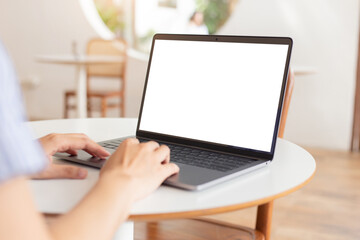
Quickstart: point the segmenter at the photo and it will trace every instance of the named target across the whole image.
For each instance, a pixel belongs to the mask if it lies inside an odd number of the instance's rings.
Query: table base
[[[119,228],[115,234],[113,238],[113,240],[134,240],[134,222],[124,222]]]

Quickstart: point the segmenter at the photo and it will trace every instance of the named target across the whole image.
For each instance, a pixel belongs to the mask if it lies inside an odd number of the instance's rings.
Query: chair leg
[[[89,118],[92,117],[92,111],[91,100],[88,95],[87,100],[87,115]]]
[[[272,201],[269,202],[258,206],[257,212],[256,225],[256,230],[257,230],[263,233],[265,237],[265,240],[270,240],[271,232],[272,214],[273,210],[273,206],[274,202]]]
[[[67,119],[68,117],[68,95],[65,94],[64,101],[64,118]]]
[[[102,98],[101,101],[101,117],[106,117],[107,109],[107,98]]]
[[[123,94],[120,98],[120,117],[125,117],[125,103]]]

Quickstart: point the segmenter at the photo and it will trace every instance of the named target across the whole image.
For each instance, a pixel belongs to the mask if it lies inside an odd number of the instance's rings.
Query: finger
[[[161,166],[161,168],[162,176],[164,180],[174,174],[178,173],[180,170],[178,166],[174,163],[167,163],[169,164],[165,164]]]
[[[139,144],[139,140],[135,138],[128,138],[121,142],[121,143],[114,153],[112,155],[109,160],[112,159],[124,160],[123,156],[130,151],[134,151],[134,149],[138,149]],[[104,164],[106,164],[110,161],[108,161]],[[113,161],[115,160],[111,160],[111,162]]]
[[[147,141],[149,142],[143,143],[140,144],[150,150],[155,150],[159,148],[160,147],[159,143],[158,143],[154,141]]]
[[[65,152],[68,153],[68,154],[76,156],[77,155],[77,151],[73,149],[69,149],[69,150]]]
[[[85,147],[82,149],[91,155],[98,157],[102,159],[104,159],[109,156],[111,155],[107,150],[92,140],[90,139],[88,139],[88,140]]]
[[[83,134],[63,134],[58,136],[61,140],[62,141],[57,141],[60,145],[58,151],[65,152],[75,150],[83,150],[87,152],[91,155],[101,158],[105,158],[109,156],[111,154],[110,153],[106,151],[103,147],[98,144],[85,135]]]
[[[155,150],[155,158],[161,163],[166,164],[170,162],[170,151],[169,147],[165,145],[161,145],[160,147]]]
[[[139,145],[139,140],[135,138],[129,138],[127,139],[126,139],[122,142],[121,143],[117,149],[116,153],[117,152],[120,152],[129,147],[133,147]]]
[[[125,142],[123,143],[134,144],[139,144],[140,143],[138,139],[136,138],[128,138],[122,142]]]
[[[87,174],[87,170],[82,168],[76,167],[77,166],[66,165],[50,164],[47,169],[46,169],[42,172],[33,176],[33,178],[38,179],[82,179],[86,178]]]
[[[135,138],[128,138],[123,141],[121,143],[117,149],[117,150],[121,151],[118,149],[122,149],[127,147],[130,146],[138,145],[139,144],[139,140]]]

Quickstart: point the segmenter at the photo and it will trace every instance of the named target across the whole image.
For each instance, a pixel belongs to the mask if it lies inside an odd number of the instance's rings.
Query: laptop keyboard
[[[215,170],[223,172],[229,171],[243,166],[249,164],[253,162],[253,160],[248,159],[241,157],[230,155],[214,152],[188,147],[177,145],[165,143],[160,143],[168,146],[171,150],[170,157],[172,162],[195,166],[203,168]],[[115,139],[105,142],[99,143],[101,146],[112,149],[116,149],[118,146],[124,139]],[[146,141],[140,140],[142,142]]]

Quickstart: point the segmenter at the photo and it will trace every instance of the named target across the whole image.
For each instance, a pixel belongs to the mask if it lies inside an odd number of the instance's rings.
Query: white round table
[[[86,105],[87,101],[86,88],[87,90],[86,81],[86,67],[90,65],[99,65],[119,63],[123,63],[125,60],[123,57],[119,56],[99,55],[95,56],[83,55],[45,55],[41,56],[37,56],[36,59],[39,62],[44,63],[59,64],[72,65],[76,66],[76,75],[75,79],[77,82],[77,112],[79,118],[87,118],[87,107]]]
[[[278,139],[274,159],[269,166],[236,178],[206,190],[198,192],[191,192],[166,186],[162,186],[147,198],[135,203],[131,211],[129,222],[120,229],[117,235],[120,239],[131,239],[133,235],[133,225],[131,221],[142,220],[156,220],[176,218],[185,218],[231,211],[267,203],[275,199],[286,195],[300,188],[310,181],[315,172],[316,166],[314,159],[307,151],[292,143],[282,139]],[[89,173],[87,179],[83,180],[32,180],[31,185],[38,209],[44,213],[59,214],[67,212],[78,203],[81,199],[97,181],[99,170],[94,168],[86,167]],[[134,135],[137,121],[136,119],[104,118],[106,119],[73,119],[29,122],[30,126],[38,137],[54,132],[61,133],[68,133],[72,132],[85,133],[95,141],[99,141],[126,136]]]

